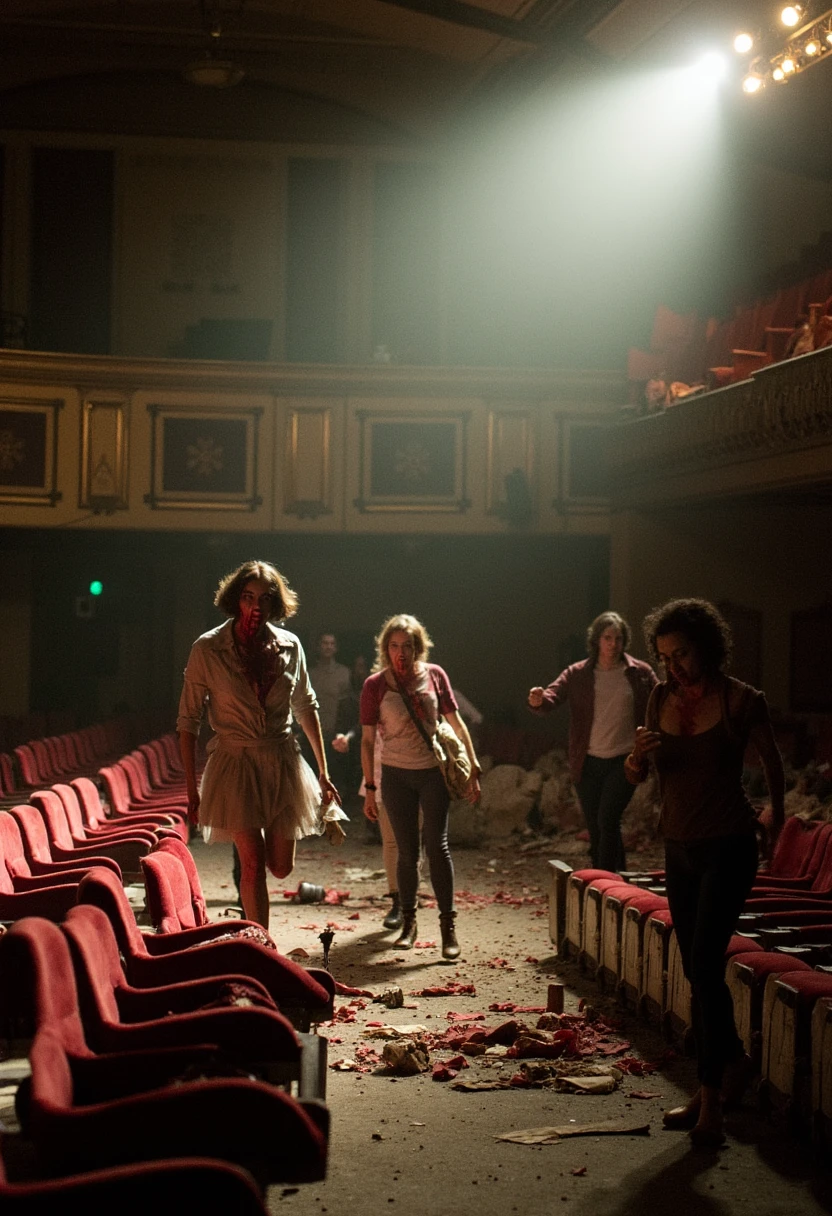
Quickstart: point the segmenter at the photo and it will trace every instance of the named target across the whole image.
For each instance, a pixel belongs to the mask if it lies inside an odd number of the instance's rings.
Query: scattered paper
[[[495,1135],[496,1140],[528,1145],[556,1143],[565,1138],[584,1135],[644,1135],[649,1134],[650,1125],[633,1119],[622,1118],[586,1124],[570,1124],[555,1126],[532,1128]]]

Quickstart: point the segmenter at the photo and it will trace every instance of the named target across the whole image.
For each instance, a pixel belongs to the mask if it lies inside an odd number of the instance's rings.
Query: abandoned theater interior
[[[140,1211],[190,1200],[206,1212],[507,1211],[732,1213],[751,1201],[771,1213],[829,1211],[832,1194],[832,577],[832,154],[823,123],[832,103],[832,7],[729,0],[5,0],[0,25],[0,1194],[9,1211]],[[456,788],[436,756],[443,731],[468,765]]]

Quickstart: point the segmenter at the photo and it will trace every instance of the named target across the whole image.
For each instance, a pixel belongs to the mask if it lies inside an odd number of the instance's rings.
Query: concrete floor
[[[618,1033],[631,1045],[626,1054],[660,1065],[650,1076],[626,1076],[619,1090],[607,1096],[568,1095],[537,1088],[464,1093],[431,1079],[430,1073],[401,1079],[378,1073],[328,1070],[328,1101],[332,1122],[328,1178],[301,1188],[270,1188],[268,1210],[294,1216],[404,1216],[570,1212],[596,1216],[716,1216],[746,1212],[758,1216],[802,1216],[832,1210],[832,1173],[809,1150],[758,1115],[752,1099],[728,1120],[728,1146],[714,1154],[692,1150],[685,1134],[664,1131],[661,1111],[686,1099],[695,1084],[692,1061],[668,1052],[667,1044],[633,1016],[624,1016]],[[431,984],[474,983],[476,995],[404,998],[412,1008],[388,1009],[376,1002],[353,1007],[356,1020],[321,1028],[329,1040],[329,1062],[355,1058],[368,1020],[400,1026],[418,1021],[432,1031],[448,1027],[447,1012],[484,1013],[490,1026],[511,1015],[487,1010],[493,1001],[545,1006],[548,983],[558,979],[566,984],[566,1012],[577,1012],[582,997],[603,1012],[616,1012],[579,970],[552,957],[547,929],[546,860],[552,849],[520,854],[517,841],[454,852],[459,898],[458,933],[464,950],[457,964],[444,963],[435,947],[397,953],[380,923],[387,907],[380,849],[368,840],[362,822],[354,820],[347,843],[338,851],[315,839],[301,844],[292,878],[271,884],[272,932],[283,952],[304,948],[308,965],[321,965],[320,931],[331,921],[336,925],[330,968],[341,983],[378,992],[394,984],[408,993]],[[501,1142],[494,1137],[516,1129],[624,1118],[649,1123],[649,1135],[581,1136],[540,1147]],[[193,845],[212,919],[234,900],[229,847]],[[302,880],[351,892],[343,905],[293,905],[283,897]],[[517,1063],[472,1059],[459,1079],[486,1080],[516,1072]],[[424,909],[419,914],[420,941],[439,941],[436,909]],[[0,1075],[0,1121],[13,1123],[11,1076]],[[582,862],[581,845],[563,840],[573,864]],[[634,1090],[655,1094],[646,1100],[632,1096]]]
[[[627,1054],[663,1064],[648,1077],[627,1076],[619,1091],[607,1096],[570,1095],[535,1089],[464,1093],[431,1079],[430,1073],[408,1078],[330,1070],[328,1097],[332,1120],[329,1175],[325,1183],[294,1189],[271,1188],[268,1208],[298,1216],[376,1216],[392,1212],[404,1216],[467,1212],[532,1213],[565,1210],[595,1216],[662,1214],[708,1216],[739,1212],[792,1216],[832,1210],[832,1175],[800,1144],[758,1115],[752,1099],[728,1121],[728,1145],[716,1154],[692,1150],[685,1134],[664,1131],[660,1112],[685,1100],[695,1084],[692,1060],[667,1055],[667,1044],[635,1018],[626,1016],[621,1032],[632,1046]],[[546,850],[521,856],[515,843],[454,852],[458,891],[491,897],[499,892],[537,902],[490,902],[474,907],[461,895],[458,928],[464,954],[457,964],[443,963],[436,948],[397,953],[379,924],[386,908],[384,877],[360,877],[380,870],[380,849],[367,841],[362,823],[355,822],[348,843],[337,852],[318,840],[302,843],[292,879],[272,884],[272,932],[284,953],[300,946],[310,954],[309,965],[321,965],[319,934],[329,920],[337,924],[330,969],[340,982],[378,992],[393,983],[408,991],[453,980],[476,985],[476,995],[432,998],[405,996],[414,1007],[390,1010],[376,1003],[356,1010],[356,1021],[327,1027],[330,1062],[353,1057],[367,1021],[446,1028],[448,1011],[485,1013],[491,1026],[510,1015],[487,1012],[492,1001],[545,1006],[548,984],[558,978],[567,984],[566,1011],[576,1012],[581,996],[604,1009],[597,987],[572,966],[552,958],[545,912]],[[515,1129],[625,1117],[650,1123],[649,1135],[576,1137],[543,1147],[498,1142],[494,1136]],[[212,915],[232,894],[226,849],[194,845]],[[350,899],[340,907],[286,904],[282,893],[302,880],[350,891]],[[513,1073],[517,1067],[474,1060],[462,1078],[480,1080]],[[422,910],[419,917],[420,940],[439,940],[436,910]],[[645,1100],[627,1096],[635,1089],[661,1095]]]

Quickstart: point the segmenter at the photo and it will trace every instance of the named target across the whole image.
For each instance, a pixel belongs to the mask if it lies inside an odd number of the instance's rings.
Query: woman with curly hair
[[[735,1027],[731,997],[724,979],[726,949],[755,878],[758,860],[756,817],[742,784],[743,759],[749,741],[759,753],[771,798],[772,826],[766,841],[769,859],[784,820],[784,772],[763,693],[723,673],[732,648],[729,626],[715,607],[702,599],[677,599],[653,611],[643,621],[649,654],[664,668],[665,680],[652,692],[644,727],[637,731],[635,745],[625,764],[627,775],[634,784],[645,779],[651,761],[658,773],[665,844],[667,896],[686,976],[691,986],[693,1023],[700,1087],[688,1104],[665,1113],[664,1122],[668,1128],[689,1129],[695,1145],[714,1148],[723,1142],[722,1105],[740,1097],[750,1068]]]
[[[589,833],[592,866],[618,873],[627,868],[620,824],[634,790],[624,774],[624,761],[633,744],[636,726],[642,724],[649,695],[657,679],[650,665],[628,655],[630,626],[617,612],[607,611],[594,618],[587,631],[587,659],[567,667],[548,687],[534,686],[528,694],[528,706],[534,713],[549,713],[564,701],[569,705],[570,719],[568,752],[570,772]]]
[[[304,653],[297,637],[276,623],[296,613],[298,599],[281,574],[269,563],[249,560],[221,580],[213,603],[231,619],[195,640],[186,667],[177,723],[189,802],[189,823],[202,825],[205,841],[233,841],[240,859],[240,895],[246,917],[268,928],[269,914],[266,868],[277,878],[285,878],[293,869],[296,839],[324,831],[338,843],[344,835],[337,820],[343,819],[338,792],[329,778],[315,696],[309,680]],[[198,789],[196,778],[196,743],[206,702],[210,725],[215,733],[208,745],[209,757]],[[301,756],[290,726],[295,717],[310,743],[320,773],[318,780]]]
[[[422,835],[439,910],[443,957],[454,960],[461,952],[455,933],[454,871],[448,843],[449,794],[435,757],[415,723],[414,716],[421,721],[429,738],[434,733],[439,715],[443,715],[463,743],[471,761],[472,772],[466,796],[472,803],[478,801],[480,767],[466,726],[460,716],[448,677],[442,668],[427,661],[433,643],[422,623],[409,614],[397,614],[385,622],[376,640],[377,655],[374,671],[363,684],[360,702],[362,731],[361,756],[365,787],[364,815],[372,822],[379,818],[374,768],[376,731],[381,735],[381,796],[398,848],[397,877],[403,924],[396,945],[401,949],[412,949],[417,933],[416,913],[420,848],[419,807],[422,811]]]

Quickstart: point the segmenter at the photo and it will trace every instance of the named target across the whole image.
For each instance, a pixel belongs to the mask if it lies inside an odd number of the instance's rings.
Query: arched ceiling
[[[149,80],[181,83],[182,68],[214,45],[220,57],[235,60],[247,73],[238,89],[306,98],[315,106],[346,111],[406,139],[431,140],[494,111],[504,112],[534,91],[557,82],[565,73],[626,71],[667,60],[678,62],[710,42],[724,43],[739,23],[766,20],[774,6],[766,0],[4,0],[0,10],[0,128],[4,96],[17,126],[22,122],[13,100],[74,81],[93,88],[97,76],[145,89]],[[732,104],[740,140],[756,155],[769,155],[813,175],[832,176],[832,150],[802,115],[826,112],[832,91],[832,65],[822,64],[773,96]],[[213,41],[208,30],[216,23],[222,35]],[[111,130],[119,117],[102,114]]]

